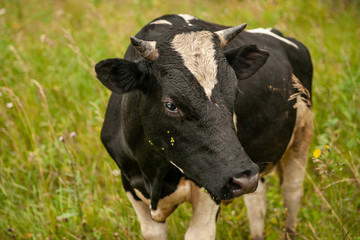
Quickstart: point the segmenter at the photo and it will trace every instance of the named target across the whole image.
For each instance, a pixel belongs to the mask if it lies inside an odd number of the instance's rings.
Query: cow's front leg
[[[208,240],[215,239],[216,231],[216,221],[217,215],[219,208],[219,204],[216,204],[214,200],[210,196],[209,194],[205,192],[203,188],[198,187],[192,183],[191,188],[191,195],[190,202],[193,208],[193,216],[190,223],[189,227],[185,235],[185,240]]]
[[[246,208],[249,221],[250,229],[251,239],[258,240],[264,239],[264,225],[266,210],[266,188],[264,179],[262,178],[259,182],[257,190],[253,193],[247,194],[243,196],[244,201]]]
[[[151,217],[150,213],[149,206],[142,201],[140,200],[136,200],[130,192],[126,192],[127,196],[135,210],[136,213],[140,224],[143,237],[144,240],[166,240],[167,238],[167,224],[166,222],[162,223],[155,222]]]

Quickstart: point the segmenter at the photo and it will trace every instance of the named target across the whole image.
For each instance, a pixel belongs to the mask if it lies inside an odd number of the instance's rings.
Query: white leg
[[[249,220],[251,239],[255,239],[257,240],[264,239],[264,225],[266,210],[266,186],[264,181],[263,180],[259,180],[259,182],[257,190],[253,193],[244,195],[243,197],[247,212],[247,215]]]
[[[296,222],[297,216],[300,206],[301,201],[303,194],[303,187],[304,173],[306,165],[307,151],[302,154],[298,153],[295,153],[289,149],[290,150],[284,157],[281,161],[278,167],[281,175],[281,183],[282,195],[284,200],[284,204],[287,211],[286,224],[286,238],[295,239],[296,231]]]
[[[215,239],[216,231],[216,219],[217,213],[219,209],[219,205],[214,202],[211,198],[209,194],[205,193],[202,188],[197,187],[196,185],[192,183],[191,197],[190,201],[193,207],[193,216],[190,223],[189,227],[185,235],[185,240],[211,240]]]
[[[296,239],[296,221],[303,193],[303,182],[304,178],[308,152],[313,134],[313,126],[312,113],[310,109],[298,109],[297,114],[303,118],[297,120],[294,132],[294,137],[292,142],[283,156],[278,166],[278,171],[281,185],[282,193],[284,200],[284,204],[287,210],[286,227],[286,233],[285,238]]]
[[[140,223],[143,237],[144,240],[166,240],[167,238],[167,224],[165,223],[158,223],[151,219],[149,206],[144,203],[145,202],[135,200],[133,196],[130,192],[126,192],[127,196],[131,203],[134,208]]]

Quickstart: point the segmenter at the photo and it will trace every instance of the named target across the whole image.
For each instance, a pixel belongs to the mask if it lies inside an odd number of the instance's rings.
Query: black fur
[[[129,47],[123,59],[110,59],[102,61],[96,65],[97,76],[103,84],[115,93],[110,98],[101,134],[102,143],[121,169],[124,187],[137,198],[133,189],[137,189],[147,198],[151,199],[151,207],[155,210],[159,200],[174,192],[181,177],[185,176],[206,189],[216,200],[233,198],[226,186],[230,178],[239,176],[245,172],[253,174],[260,170],[264,171],[266,167],[279,161],[289,142],[295,122],[296,112],[293,108],[294,101],[288,101],[289,96],[295,92],[291,80],[291,75],[295,74],[309,91],[311,91],[312,65],[308,51],[301,43],[291,38],[286,38],[298,45],[298,49],[270,36],[243,32],[222,50],[218,38],[214,35],[213,41],[216,49],[215,58],[218,64],[217,83],[214,88],[210,101],[193,75],[184,65],[181,56],[172,49],[171,42],[175,35],[183,32],[207,30],[214,32],[228,27],[197,19],[191,20],[192,27],[188,25],[184,19],[176,15],[166,15],[155,20],[163,19],[171,22],[172,26],[165,24],[148,24],[136,35],[138,39],[156,41],[159,54],[159,58],[151,62],[136,54],[132,46]],[[172,115],[167,113],[163,103],[170,99],[181,111],[181,115]],[[237,134],[233,121],[233,111],[237,116]],[[185,173],[181,173],[170,161],[183,169]]]
[[[264,65],[270,55],[265,51],[258,49],[256,45],[246,45],[238,48],[232,49],[224,53],[229,62],[233,69],[238,69],[235,72],[238,80],[242,80],[248,78],[255,73]]]

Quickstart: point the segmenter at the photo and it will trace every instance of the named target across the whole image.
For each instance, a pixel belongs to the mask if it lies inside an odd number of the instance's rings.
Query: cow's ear
[[[246,45],[238,48],[227,51],[224,53],[228,61],[234,70],[239,80],[245,79],[249,77],[259,70],[263,66],[267,60],[269,56],[268,52],[261,50],[255,45]]]
[[[100,61],[100,62],[95,65],[95,70],[98,78],[102,83],[104,85],[113,92],[119,94],[131,91],[135,89],[139,89],[143,90],[145,82],[145,74],[140,68],[138,64],[133,62],[122,59],[117,58],[113,58]]]

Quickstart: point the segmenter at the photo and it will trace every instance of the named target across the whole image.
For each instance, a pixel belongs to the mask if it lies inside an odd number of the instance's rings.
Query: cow
[[[148,23],[133,37],[123,59],[111,58],[100,61],[95,67],[97,78],[112,92],[107,108],[101,132],[102,143],[121,171],[122,184],[139,220],[144,239],[167,239],[167,218],[182,202],[191,202],[193,209],[193,215],[184,239],[215,239],[217,217],[221,203],[243,195],[250,224],[251,239],[264,239],[264,220],[266,209],[264,176],[275,168],[279,174],[284,203],[287,209],[286,229],[285,236],[294,239],[296,219],[303,193],[303,182],[308,152],[313,132],[311,100],[312,64],[309,52],[303,44],[293,38],[284,37],[280,31],[275,29],[262,29],[244,30],[246,24],[230,27],[208,22],[186,14],[162,16]]]

